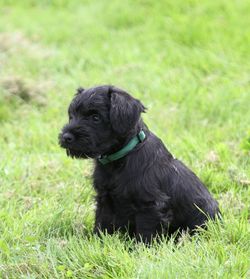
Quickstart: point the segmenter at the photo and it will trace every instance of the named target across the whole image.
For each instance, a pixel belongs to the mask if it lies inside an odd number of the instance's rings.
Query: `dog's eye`
[[[95,122],[99,122],[100,118],[101,117],[97,114],[94,114],[91,116],[93,121]]]

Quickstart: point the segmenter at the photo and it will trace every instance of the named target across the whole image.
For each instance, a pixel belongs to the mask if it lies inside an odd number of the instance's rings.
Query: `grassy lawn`
[[[0,278],[210,278],[249,278],[250,252],[249,208],[250,200],[250,2],[246,0],[232,1],[220,0],[156,1],[144,0],[132,1],[104,0],[100,1],[34,0],[1,0],[0,5]],[[109,83],[125,89],[141,100],[149,108],[144,117],[146,123],[165,143],[172,153],[195,171],[219,202],[224,218],[224,223],[209,223],[208,231],[192,238],[185,234],[176,245],[172,240],[154,244],[151,248],[124,239],[119,235],[97,238],[92,235],[94,212],[94,195],[91,178],[92,161],[68,159],[65,152],[59,148],[57,137],[62,126],[67,120],[67,107],[78,86],[88,87]]]

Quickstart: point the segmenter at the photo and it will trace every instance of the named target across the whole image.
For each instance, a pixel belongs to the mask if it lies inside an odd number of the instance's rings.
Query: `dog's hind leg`
[[[147,244],[151,243],[152,239],[160,232],[158,231],[161,226],[161,220],[157,211],[150,209],[150,210],[146,210],[141,212],[138,212],[136,216],[136,239],[143,242]]]

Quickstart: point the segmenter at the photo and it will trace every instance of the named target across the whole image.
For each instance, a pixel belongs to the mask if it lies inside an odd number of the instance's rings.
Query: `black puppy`
[[[166,148],[160,139],[155,136],[147,127],[141,118],[141,113],[145,112],[145,108],[140,101],[134,98],[124,91],[112,86],[100,86],[85,90],[80,88],[69,107],[69,123],[63,129],[59,137],[61,147],[65,148],[68,155],[77,158],[91,158],[95,159],[94,186],[97,193],[97,205],[94,232],[105,232],[112,233],[116,230],[125,231],[146,243],[151,241],[152,237],[162,233],[170,235],[178,230],[193,230],[198,226],[203,226],[208,218],[214,219],[219,210],[217,204],[199,178],[180,161],[174,158]]]

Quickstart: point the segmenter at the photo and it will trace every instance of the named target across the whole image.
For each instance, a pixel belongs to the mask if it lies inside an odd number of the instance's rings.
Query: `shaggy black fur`
[[[180,161],[174,158],[164,145],[162,141],[151,132],[144,123],[140,116],[145,109],[141,102],[122,90],[111,86],[100,86],[85,90],[80,88],[69,107],[69,123],[63,129],[59,137],[61,147],[65,148],[70,156],[78,158],[95,158],[94,185],[97,195],[97,205],[94,232],[98,233],[99,231],[111,233],[117,230],[128,232],[131,237],[135,237],[147,243],[158,234],[171,234],[178,230],[193,230],[198,226],[203,226],[208,218],[214,219],[219,210],[216,202],[196,175]],[[98,160],[99,155],[111,154],[117,151],[127,144],[141,129],[146,133],[146,140],[138,144],[127,156],[103,166]]]

